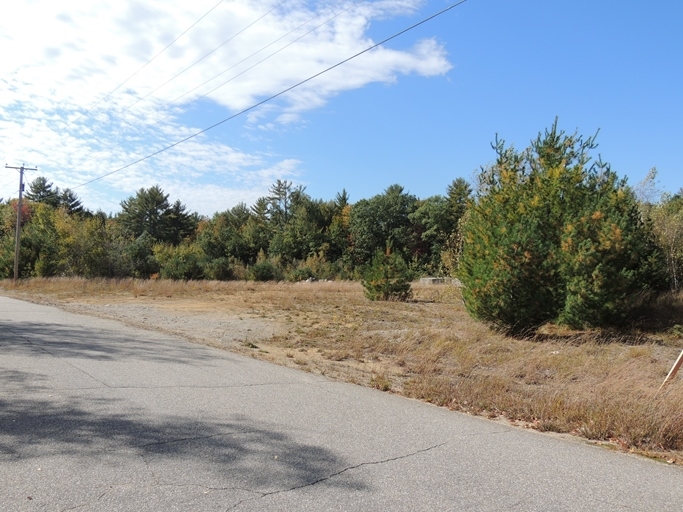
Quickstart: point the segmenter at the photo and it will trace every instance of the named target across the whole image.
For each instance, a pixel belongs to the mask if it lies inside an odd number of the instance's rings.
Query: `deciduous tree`
[[[417,208],[417,197],[406,192],[402,186],[396,184],[387,188],[383,194],[377,195],[369,199],[363,199],[354,204],[351,209],[349,223],[349,229],[354,261],[356,265],[361,265],[370,261],[377,250],[384,250],[388,243],[392,246],[393,250],[404,258],[411,260],[417,237],[409,216]]]

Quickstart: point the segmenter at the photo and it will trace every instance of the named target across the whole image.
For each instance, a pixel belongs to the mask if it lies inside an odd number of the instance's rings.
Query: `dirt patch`
[[[69,311],[118,320],[130,325],[179,335],[191,341],[225,349],[286,366],[419,399],[456,410],[511,422],[543,431],[577,435],[601,443],[677,461],[683,460],[683,415],[680,411],[683,389],[680,379],[659,394],[658,388],[683,346],[683,339],[673,331],[645,332],[571,331],[551,325],[532,339],[509,338],[472,319],[464,308],[458,288],[448,285],[413,285],[414,299],[408,303],[367,301],[360,284],[344,282],[318,283],[183,282],[120,280],[37,279],[18,283],[0,282],[1,293],[26,300],[55,305]]]
[[[216,303],[185,299],[170,300],[138,299],[127,302],[112,303],[104,301],[91,300],[87,303],[74,302],[58,304],[64,309],[71,312],[116,320],[132,326],[164,332],[181,336],[195,342],[230,350],[235,350],[252,344],[261,343],[276,336],[281,336],[287,334],[287,327],[280,321],[243,312],[232,311]]]
[[[398,391],[404,370],[379,357],[364,358],[359,351],[334,345],[333,338],[323,347],[311,343],[310,333],[319,334],[324,322],[314,320],[304,312],[261,304],[257,307],[251,307],[248,301],[240,305],[226,299],[213,296],[209,298],[141,297],[116,298],[92,297],[85,301],[59,301],[33,297],[34,301],[53,305],[70,312],[114,320],[136,327],[178,335],[192,342],[228,350],[262,360],[358,384],[373,385],[384,390],[391,389],[390,381],[382,382],[385,374],[392,374],[393,390]],[[358,323],[340,321],[338,327],[349,332],[360,327]],[[397,332],[380,325],[374,329],[385,336],[394,336]],[[329,315],[326,321],[333,321],[336,317]]]

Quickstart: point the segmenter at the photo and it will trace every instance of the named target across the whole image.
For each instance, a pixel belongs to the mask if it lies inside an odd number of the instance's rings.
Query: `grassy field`
[[[234,349],[265,360],[423,400],[456,410],[505,420],[542,431],[569,433],[619,448],[683,463],[683,382],[678,378],[658,394],[659,388],[683,346],[683,294],[663,296],[657,304],[636,312],[632,329],[620,331],[573,331],[545,325],[532,339],[508,338],[471,319],[464,309],[458,288],[446,285],[414,285],[414,299],[408,303],[367,301],[359,284],[347,282],[291,283],[135,281],[59,279],[0,281],[0,292],[9,296],[60,305],[145,303],[180,314],[189,310],[235,315],[247,315],[283,325],[279,334],[238,344]]]

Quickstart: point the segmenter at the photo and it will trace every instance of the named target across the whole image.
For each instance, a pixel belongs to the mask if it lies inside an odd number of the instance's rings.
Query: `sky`
[[[209,216],[244,202],[251,206],[278,178],[303,186],[312,198],[328,200],[345,189],[353,202],[379,194],[396,182],[421,199],[443,193],[456,177],[473,182],[477,170],[495,160],[491,144],[497,136],[521,151],[556,120],[562,130],[588,137],[597,133],[598,155],[633,186],[656,166],[658,190],[675,194],[683,185],[680,144],[683,139],[683,3],[669,0],[653,3],[633,1],[468,0],[371,50],[339,63],[455,4],[457,0],[306,1],[302,0],[125,0],[94,2],[90,0],[21,0],[3,8],[0,27],[0,159],[11,166],[38,167],[24,176],[27,183],[42,175],[59,188],[72,188],[87,208],[116,214],[122,201],[140,189],[159,185],[173,201],[179,199],[188,209]],[[0,198],[18,196],[19,172],[3,168],[0,177]]]

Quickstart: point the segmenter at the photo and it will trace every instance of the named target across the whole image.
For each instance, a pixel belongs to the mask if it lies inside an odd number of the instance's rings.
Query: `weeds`
[[[134,280],[32,279],[14,284],[10,281],[0,282],[0,288],[8,295],[54,302],[110,303],[144,301],[158,308],[172,308],[176,316],[197,311],[228,311],[235,315],[274,319],[286,325],[289,333],[266,339],[253,339],[253,356],[412,397],[468,413],[505,418],[544,431],[571,433],[598,441],[608,441],[621,448],[650,453],[683,450],[683,385],[679,378],[658,395],[657,390],[683,346],[683,294],[669,294],[640,307],[641,316],[648,319],[621,331],[588,330],[579,332],[548,324],[526,339],[507,337],[472,319],[466,314],[457,287],[413,284],[414,298],[409,302],[371,302],[364,297],[361,284],[348,282],[284,283]],[[683,462],[683,453],[672,456]]]
[[[381,391],[387,391],[391,390],[391,382],[383,373],[378,375],[373,375],[370,380],[370,386]]]

